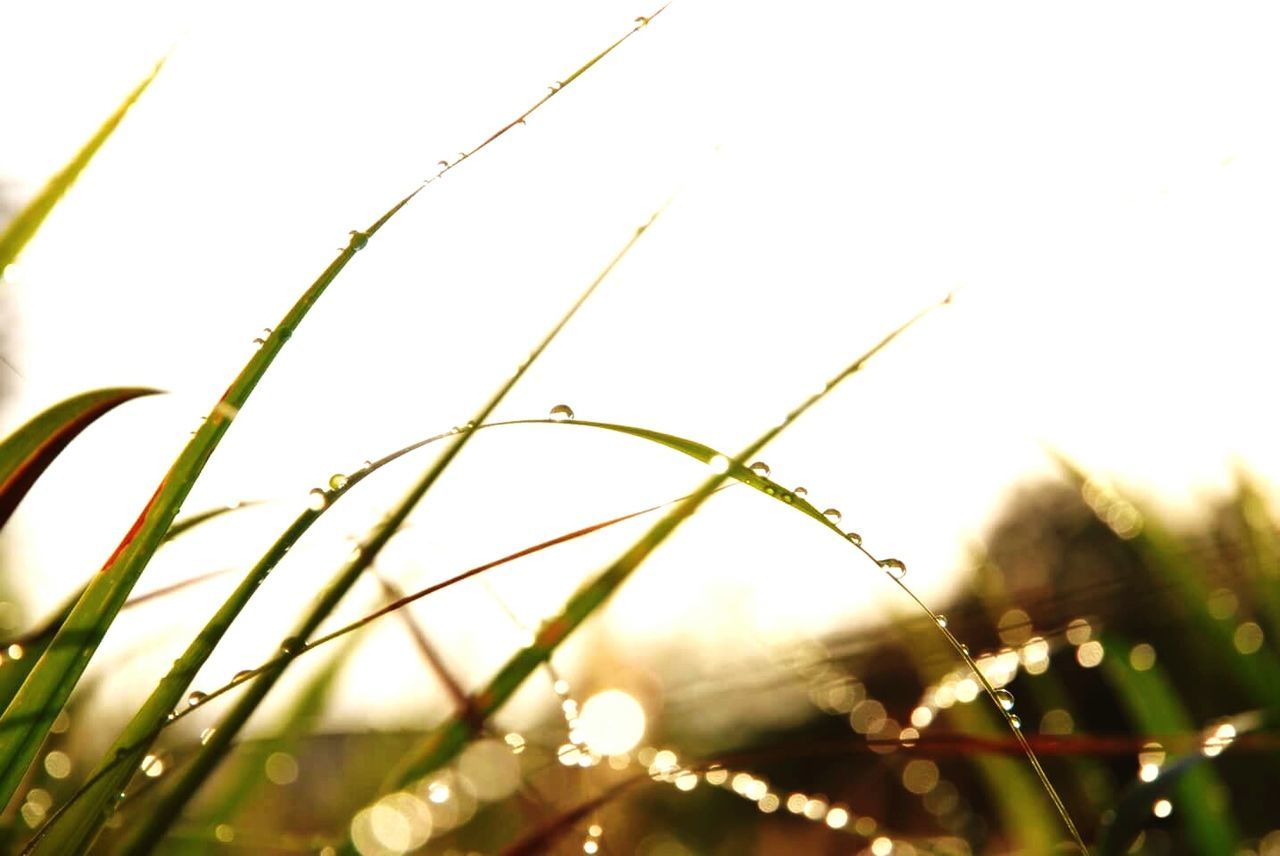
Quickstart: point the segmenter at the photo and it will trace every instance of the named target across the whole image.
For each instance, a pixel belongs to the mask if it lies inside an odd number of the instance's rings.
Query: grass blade
[[[160,798],[157,809],[143,821],[123,847],[124,853],[143,853],[151,850],[181,813],[182,809],[225,755],[233,739],[308,640],[405,522],[410,514],[473,435],[472,430],[458,433],[435,462],[357,548],[355,556],[340,569],[290,635],[282,643],[279,663],[256,677],[252,684],[219,724],[211,739],[204,745],[192,763]],[[664,204],[639,227],[507,381],[503,383],[480,410],[471,424],[481,425],[600,285],[665,209]]]
[[[0,236],[0,275],[15,260],[55,206],[111,135],[133,105],[151,84],[163,66],[163,59],[131,92],[72,160],[50,179],[42,189],[9,223]]]
[[[543,624],[531,645],[519,650],[475,698],[475,706],[483,717],[489,717],[501,707],[532,672],[549,659],[555,649],[620,587],[641,562],[707,499],[731,473],[740,475],[746,462],[845,379],[858,371],[874,356],[929,311],[931,307],[903,324],[837,374],[818,392],[808,398],[731,460],[721,455],[722,470],[705,481],[696,492],[677,505],[620,557],[573,595],[559,615]],[[394,791],[439,768],[453,758],[473,735],[475,729],[462,718],[453,717],[434,729],[420,746],[406,757],[387,779],[383,791]]]
[[[42,473],[71,441],[98,418],[126,401],[145,396],[159,394],[159,390],[144,388],[107,388],[77,395],[50,407],[20,427],[0,443],[0,527],[5,524],[22,499]]]

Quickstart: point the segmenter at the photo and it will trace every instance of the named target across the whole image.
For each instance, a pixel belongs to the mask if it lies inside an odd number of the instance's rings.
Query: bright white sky
[[[734,451],[899,321],[961,285],[957,301],[900,341],[763,455],[781,481],[806,485],[815,504],[837,506],[874,552],[904,558],[919,589],[941,602],[948,578],[1014,484],[1049,473],[1041,442],[1181,510],[1225,488],[1236,460],[1273,483],[1280,479],[1275,393],[1280,165],[1274,7],[1264,4],[1170,8],[1167,4],[748,4],[682,0],[519,128],[421,194],[349,267],[305,323],[237,422],[186,508],[241,498],[299,496],[335,472],[466,419],[648,214],[677,188],[678,199],[501,409],[503,417],[537,416],[564,400],[582,417],[652,426]],[[15,555],[30,569],[32,610],[43,611],[98,567],[265,326],[272,325],[347,239],[455,153],[481,141],[647,13],[650,4],[579,3],[9,4],[0,8],[0,173],[11,199],[25,198],[62,164],[171,44],[169,65],[28,250],[5,287],[18,394],[3,414],[8,427],[60,398],[101,385],[156,385],[172,395],[123,407],[74,445],[21,509]],[[673,637],[694,645],[691,672],[759,656],[757,640],[779,629],[841,627],[875,600],[907,608],[878,576],[818,529],[748,494],[722,497],[640,572],[610,609],[608,635],[591,628],[596,669],[659,661]],[[677,495],[703,475],[697,467],[631,441],[570,429],[519,429],[478,439],[382,565],[409,588],[570,529]],[[260,658],[284,632],[280,616],[301,605],[337,565],[343,535],[360,533],[425,465],[421,456],[365,487],[280,568],[228,657],[209,666],[210,686]],[[472,682],[488,677],[519,638],[488,593],[477,585],[416,613]],[[642,530],[636,525],[495,574],[492,586],[531,624]],[[287,504],[231,522],[158,563],[137,590],[212,567],[251,562],[297,506]],[[210,585],[177,606],[150,612],[126,633],[160,641],[130,681],[166,665],[221,592]],[[392,683],[427,692],[392,621],[353,671],[361,712]],[[352,596],[353,614],[377,597],[370,588]]]

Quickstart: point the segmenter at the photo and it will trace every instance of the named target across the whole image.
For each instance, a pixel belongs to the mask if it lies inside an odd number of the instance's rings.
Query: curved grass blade
[[[156,845],[190,799],[225,755],[236,735],[308,640],[405,522],[409,515],[475,433],[463,430],[456,435],[434,463],[400,501],[369,534],[350,560],[337,572],[292,633],[281,644],[282,658],[278,665],[259,675],[219,724],[214,734],[201,749],[194,760],[159,799],[156,811],[146,817],[122,848],[123,853],[148,852]],[[481,424],[492,412],[665,209],[665,203],[639,227],[516,370],[499,388],[479,411],[471,424]],[[83,804],[94,808],[98,800],[85,800]],[[99,813],[96,829],[104,819]],[[110,793],[99,798],[110,800]]]
[[[891,332],[869,350],[838,373],[818,392],[809,397],[730,460],[721,456],[719,472],[710,477],[691,495],[675,507],[607,568],[573,595],[559,615],[543,623],[531,645],[519,650],[475,698],[475,707],[487,718],[499,709],[533,671],[550,658],[553,651],[621,586],[642,561],[706,500],[733,473],[740,474],[745,463],[846,378],[857,372],[873,357],[934,307],[930,307]],[[464,719],[453,717],[434,729],[420,746],[406,757],[387,779],[383,791],[394,791],[439,768],[453,758],[473,735],[473,729]]]
[[[144,388],[106,388],[76,395],[44,410],[0,442],[0,526],[4,525],[25,495],[43,472],[70,442],[97,419],[124,402],[144,396],[159,394],[159,390]]]
[[[124,100],[72,160],[50,179],[42,189],[8,224],[0,236],[0,275],[16,259],[25,246],[38,230],[47,216],[111,135],[130,109],[156,77],[164,64],[162,59]]]
[[[178,508],[228,427],[274,359],[315,302],[359,250],[427,185],[425,181],[394,205],[364,231],[353,231],[347,246],[293,306],[232,383],[170,469],[132,527],[69,618],[62,643],[51,646],[0,718],[0,806],[8,802],[47,732],[115,616],[176,515]],[[516,119],[498,130],[439,173],[438,177],[504,135],[641,29],[658,11],[588,61]]]

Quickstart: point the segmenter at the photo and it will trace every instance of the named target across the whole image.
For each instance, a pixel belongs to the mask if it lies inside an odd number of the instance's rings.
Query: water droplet
[[[834,524],[838,524],[842,518],[842,514],[838,509],[832,508],[827,508],[822,512],[824,516]]]
[[[849,531],[845,536],[848,541],[856,546],[861,546],[862,542],[862,537],[858,532]]]
[[[807,488],[802,486],[798,486],[793,491],[796,496],[800,497],[804,497],[808,495]]]
[[[894,558],[887,558],[878,561],[878,565],[887,572],[891,576],[896,579],[902,579],[905,575],[907,570],[905,563],[898,559]]]
[[[187,705],[190,707],[194,707],[199,705],[207,698],[207,694],[199,691],[192,691],[187,698]]]
[[[758,476],[767,478],[770,475],[771,471],[770,467],[763,461],[755,461],[748,467],[752,472]]]
[[[329,480],[329,487],[334,490],[339,490],[345,487],[348,482],[348,478],[345,474],[339,473],[334,473]]]
[[[329,498],[327,492],[320,488],[315,488],[310,491],[308,499],[308,507],[314,511],[321,511],[325,509],[328,504]]]
[[[945,629],[948,625],[948,621],[947,617],[943,614],[936,614],[936,621],[939,627]]]
[[[1021,729],[1022,725],[1021,721],[1019,716],[1015,714],[1011,714],[1009,718],[1011,725],[1016,729]]]
[[[552,420],[561,421],[567,421],[575,418],[575,414],[571,407],[566,404],[558,404],[550,409],[549,416]]]
[[[283,654],[290,655],[299,652],[302,648],[302,640],[295,636],[283,640],[279,648]]]
[[[243,670],[236,672],[232,679],[232,683],[239,683],[254,676],[254,672],[251,670]]]
[[[763,491],[768,495],[772,496],[776,493],[775,489],[771,486],[766,486]]]
[[[369,238],[368,234],[357,230],[353,230],[349,233],[351,237],[350,242],[350,246],[353,252],[357,252],[361,250],[367,245]]]
[[[969,646],[965,643],[960,643],[959,647],[961,652],[966,656],[970,655],[970,651]]]
[[[650,19],[644,16],[641,16],[634,19],[634,23],[638,24],[641,28],[648,24]]]
[[[995,690],[994,695],[1001,708],[1006,711],[1011,711],[1016,703],[1013,694],[1007,689],[1001,688]]]
[[[561,89],[563,85],[563,82],[557,80],[552,83],[549,88],[550,92],[554,93]]]

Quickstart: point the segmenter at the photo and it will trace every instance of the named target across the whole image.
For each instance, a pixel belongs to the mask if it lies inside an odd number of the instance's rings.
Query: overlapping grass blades
[[[0,236],[0,275],[14,261],[37,231],[57,203],[87,166],[102,146],[107,141],[133,105],[139,99],[161,70],[165,61],[161,60],[124,100],[72,160],[50,179],[42,189],[8,224]]]
[[[106,388],[76,395],[48,408],[17,429],[0,443],[0,526],[4,525],[37,479],[71,441],[101,416],[123,403],[140,397],[158,394],[159,390],[144,388]]]
[[[474,434],[470,431],[460,431],[445,448],[439,457],[356,549],[355,554],[334,576],[293,631],[281,644],[282,657],[277,664],[258,675],[248,689],[219,723],[215,732],[190,764],[160,797],[157,810],[138,825],[123,846],[123,853],[146,853],[155,846],[192,796],[229,750],[232,741],[304,645],[404,523],[410,514]],[[500,403],[664,210],[665,204],[637,228],[628,240],[510,377],[506,380],[477,413],[470,425],[481,424]],[[82,800],[82,811],[112,797],[105,790],[97,800]]]
[[[483,718],[493,715],[540,664],[545,663],[563,640],[610,597],[649,554],[673,532],[727,477],[743,478],[745,463],[842,381],[862,368],[866,362],[925,314],[926,310],[896,329],[842,371],[731,460],[693,442],[663,443],[710,462],[717,461],[719,472],[707,479],[695,493],[675,507],[619,558],[571,597],[559,615],[543,623],[531,645],[519,650],[475,698],[474,707]],[[436,770],[454,758],[474,734],[474,725],[456,716],[439,725],[388,777],[383,792],[395,791]],[[937,621],[937,616],[899,581],[901,587],[923,611],[931,617],[957,653],[964,658],[996,706],[1005,717],[1075,843],[1084,853],[1088,851],[1067,811],[1014,720],[1000,703],[995,691],[959,641]],[[752,478],[762,479],[758,487],[807,513],[816,514],[816,509],[807,510],[791,492],[752,473]],[[838,532],[838,528],[818,514],[820,519]]]
[[[128,533],[81,598],[0,719],[0,803],[8,802],[48,731],[123,603],[171,524],[181,504],[229,426],[274,359],[327,287],[376,233],[427,185],[425,181],[362,231],[353,231],[347,245],[276,326],[225,392],[170,469]],[[646,25],[649,17],[585,63],[513,121],[505,125],[440,172],[438,177],[484,148],[518,124]],[[446,460],[456,453],[457,444],[444,454]]]

